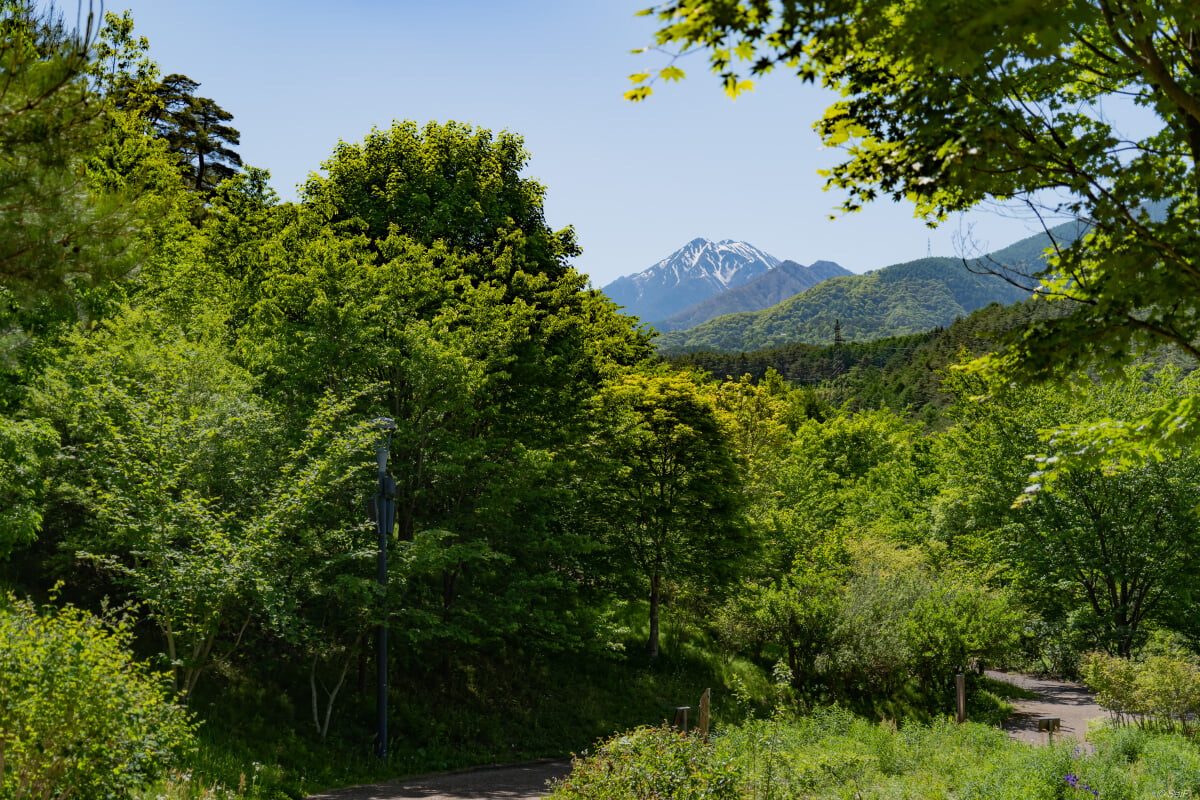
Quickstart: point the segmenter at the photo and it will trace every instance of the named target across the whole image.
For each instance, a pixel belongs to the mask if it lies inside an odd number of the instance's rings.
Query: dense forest
[[[4,2],[0,37],[0,588],[0,797],[302,797],[316,789],[452,767],[564,755],[633,726],[655,725],[711,688],[713,720],[728,731],[711,742],[649,726],[600,748],[620,764],[666,759],[642,774],[673,782],[681,797],[772,796],[774,754],[747,767],[736,759],[794,738],[795,751],[790,792],[902,773],[942,750],[1055,792],[1078,754],[1050,749],[1051,768],[982,726],[949,729],[956,673],[968,673],[971,720],[996,725],[1012,708],[981,668],[1000,665],[1139,691],[1118,707],[1164,735],[1112,746],[1133,759],[1150,745],[1200,763],[1193,745],[1170,731],[1195,728],[1200,577],[1200,457],[1186,449],[1121,463],[1073,460],[1097,420],[1136,420],[1200,397],[1200,376],[1145,359],[1121,372],[1061,371],[1055,381],[1016,380],[976,359],[1066,320],[1086,303],[1037,298],[896,340],[660,361],[649,336],[570,265],[579,250],[573,229],[551,230],[544,218],[545,187],[521,175],[529,157],[519,136],[455,122],[396,122],[339,143],[291,203],[279,200],[265,171],[241,161],[234,118],[187,76],[163,73],[125,15],[76,31],[20,2]],[[625,773],[600,760],[581,762],[562,797],[663,796],[615,785]],[[373,504],[381,468],[394,480],[395,524],[383,532],[387,589],[380,588]],[[374,669],[380,626],[388,627],[388,739],[378,742]],[[892,755],[864,757],[859,739]]]
[[[1071,302],[1050,304],[1031,299],[1008,306],[993,304],[954,321],[948,328],[936,327],[922,333],[863,342],[843,342],[822,346],[797,343],[748,352],[731,353],[704,351],[663,355],[665,361],[679,368],[703,370],[718,380],[747,375],[756,382],[773,370],[814,402],[835,407],[879,409],[887,408],[906,413],[937,429],[949,423],[943,413],[955,400],[944,381],[949,369],[966,357],[975,358],[1003,350],[1003,335],[1027,328],[1031,324],[1064,316],[1072,310]],[[1195,362],[1177,347],[1165,345],[1138,360],[1152,370],[1172,366],[1185,373],[1195,369]]]

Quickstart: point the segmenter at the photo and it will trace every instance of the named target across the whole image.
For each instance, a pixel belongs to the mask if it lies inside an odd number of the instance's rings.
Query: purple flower
[[[1085,782],[1080,780],[1074,773],[1069,773],[1065,776],[1065,780],[1072,788],[1092,793],[1094,797],[1099,797],[1099,790],[1091,787]]]

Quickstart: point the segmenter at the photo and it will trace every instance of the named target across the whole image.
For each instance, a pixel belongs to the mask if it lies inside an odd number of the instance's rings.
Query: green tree
[[[254,524],[254,536],[262,541],[270,562],[257,577],[255,610],[264,628],[308,664],[310,698],[315,731],[322,741],[327,737],[350,667],[362,656],[361,645],[377,625],[388,618],[389,609],[379,603],[374,538],[362,513],[363,486],[370,486],[374,463],[367,461],[378,433],[373,424],[356,413],[357,397],[323,400],[279,470],[279,479]],[[392,599],[400,595],[412,569],[412,549],[403,543],[388,563]]]
[[[129,650],[133,634],[128,619],[111,624],[74,607],[44,611],[10,596],[0,596],[0,798],[123,797],[160,775],[193,745],[193,730],[184,712],[166,699],[158,677],[133,660]]]
[[[607,382],[596,401],[597,428],[591,447],[597,526],[615,556],[631,566],[650,603],[647,651],[652,658],[659,654],[659,612],[666,581],[693,581],[718,588],[748,555],[737,457],[728,432],[722,428],[711,400],[689,375],[665,373],[633,373]]]
[[[179,168],[186,186],[196,193],[211,194],[220,182],[234,176],[242,165],[241,156],[232,148],[240,143],[240,132],[228,124],[234,116],[219,106],[215,101],[195,94],[200,84],[184,75],[173,73],[163,78],[146,98],[139,97],[127,98],[126,102],[140,103],[148,120],[156,134],[167,142],[169,149],[179,158]]]
[[[212,220],[237,237],[236,246],[214,250],[239,286],[234,305],[240,351],[275,403],[305,419],[325,394],[362,397],[358,410],[364,420],[384,413],[398,421],[391,449],[392,472],[398,477],[396,553],[410,545],[418,552],[394,629],[409,631],[415,654],[449,657],[456,649],[494,647],[506,642],[541,648],[585,646],[586,637],[571,620],[579,592],[578,559],[589,543],[569,525],[576,468],[568,454],[586,426],[585,405],[604,375],[649,355],[647,339],[567,264],[569,233],[554,234],[542,223],[541,186],[518,175],[526,156],[518,138],[451,124],[373,132],[362,145],[341,145],[325,166],[329,177],[310,180],[303,204],[241,214],[234,208],[255,207],[248,178],[215,202]],[[478,217],[480,207],[504,212],[504,218]],[[457,219],[473,236],[457,238]]]
[[[1052,301],[1071,300],[1070,312],[1011,333],[1007,353],[989,364],[1022,381],[1052,376],[1058,368],[1080,369],[1099,359],[1112,375],[1139,352],[1166,341],[1200,357],[1200,274],[1195,267],[1200,217],[1200,85],[1200,22],[1190,4],[1176,0],[1088,0],[1050,5],[860,0],[815,4],[791,0],[671,0],[642,13],[657,15],[659,46],[703,49],[731,95],[751,87],[744,74],[760,75],[780,66],[838,91],[842,96],[815,125],[825,143],[844,148],[846,159],[826,174],[826,185],[844,191],[846,211],[881,197],[910,200],[932,225],[953,212],[990,200],[1025,199],[1035,211],[1080,218],[1088,232],[1074,242],[1059,240],[1043,271],[1010,277]],[[1135,464],[1144,454],[1196,436],[1196,426],[1178,422],[1194,418],[1199,397],[1175,397],[1167,408],[1143,410],[1138,418],[1075,428],[1076,444],[1059,464],[1107,456]],[[1156,124],[1139,139],[1126,135],[1111,108],[1117,97],[1133,103]],[[649,95],[650,72],[635,76],[634,100]],[[659,74],[676,80],[682,73],[673,63]]]
[[[157,68],[146,58],[147,42],[134,36],[130,17],[106,14],[104,25],[85,42],[38,17],[27,18],[28,38],[39,60],[37,69],[24,69],[13,49],[20,40],[17,15],[6,20],[5,102],[17,105],[0,126],[11,135],[1,143],[6,165],[16,170],[0,180],[0,192],[15,190],[20,198],[0,202],[5,220],[3,238],[15,260],[0,268],[0,406],[8,413],[18,413],[24,388],[55,353],[53,344],[73,327],[86,329],[116,306],[144,274],[159,242],[177,240],[180,195],[175,168],[164,144],[150,136],[144,119],[132,108],[119,108],[119,93],[146,91],[156,78]],[[36,86],[55,73],[33,74],[50,68],[70,42],[86,49],[58,69],[71,71],[67,83],[38,100]]]
[[[1053,492],[1040,492],[1016,508],[1011,505],[1026,483],[1030,463],[1027,454],[1040,446],[1039,431],[1052,426],[1117,417],[1132,418],[1200,390],[1195,377],[1182,381],[1169,369],[1149,379],[1137,376],[1099,386],[1083,378],[1066,387],[1006,388],[1002,383],[986,387],[962,375],[953,380],[959,425],[945,435],[946,485],[935,505],[934,530],[958,559],[1001,568],[997,577],[1013,582],[1032,606],[1049,619],[1074,621],[1096,643],[1127,657],[1150,621],[1191,633],[1193,600],[1200,587],[1200,523],[1194,510],[1200,502],[1200,463],[1193,455],[1148,462],[1116,473],[1080,466],[1063,471]],[[1052,449],[1045,458],[1055,459],[1060,453]]]
[[[218,325],[201,321],[186,334],[146,310],[132,310],[106,321],[90,337],[75,336],[68,352],[47,372],[31,401],[31,409],[55,423],[66,452],[71,454],[65,479],[78,490],[86,520],[59,545],[106,570],[132,601],[142,604],[160,631],[179,693],[189,696],[223,636],[246,628],[256,592],[267,579],[262,573],[271,539],[254,526],[272,486],[273,469],[280,461],[281,427],[275,414],[255,397],[249,376],[230,361]]]
[[[178,128],[174,135],[168,138],[173,148],[181,155],[186,166],[185,179],[195,192],[211,192],[221,181],[233,176],[242,164],[241,158],[231,146],[240,144],[240,132],[226,124],[234,117],[209,98],[199,97],[193,99],[185,114],[177,115]]]
[[[122,192],[107,190],[90,178],[87,161],[101,148],[105,135],[106,104],[90,85],[93,70],[92,53],[97,25],[90,13],[84,30],[69,31],[52,14],[39,15],[33,2],[7,0],[0,5],[0,158],[0,296],[24,305],[46,297],[71,305],[80,290],[129,273],[135,264],[130,249],[138,218],[135,207]]]
[[[42,504],[45,493],[43,463],[54,451],[57,440],[54,430],[42,420],[13,420],[0,416],[0,560],[7,558],[15,548],[27,544],[35,539],[43,518]]]
[[[335,223],[360,220],[369,239],[380,243],[392,229],[428,247],[440,239],[453,252],[499,255],[506,250],[522,258],[512,263],[512,278],[518,268],[555,277],[566,269],[566,259],[580,253],[571,227],[554,233],[545,223],[543,205],[545,187],[520,175],[530,157],[520,136],[506,131],[495,137],[489,130],[459,123],[429,123],[422,129],[411,121],[395,122],[389,130],[373,129],[361,144],[340,143],[331,159],[322,165],[326,175],[312,174],[301,192],[306,203],[325,210]]]

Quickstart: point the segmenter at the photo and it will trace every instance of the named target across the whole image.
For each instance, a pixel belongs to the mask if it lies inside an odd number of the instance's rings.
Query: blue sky
[[[327,158],[339,140],[358,141],[374,126],[388,127],[394,119],[457,121],[521,134],[532,157],[527,173],[547,187],[546,216],[552,228],[574,225],[584,253],[575,263],[597,286],[644,269],[696,236],[744,240],[776,256],[806,264],[825,258],[858,272],[934,254],[954,255],[1002,247],[1037,230],[1036,222],[1024,215],[981,210],[929,231],[906,204],[879,203],[862,212],[829,220],[838,196],[823,191],[817,170],[836,163],[838,152],[823,149],[811,127],[833,96],[786,74],[774,74],[734,102],[726,98],[699,53],[678,62],[690,75],[680,84],[656,85],[653,97],[637,105],[622,100],[630,74],[663,65],[661,57],[628,52],[651,42],[653,21],[633,16],[648,0],[340,0],[336,3],[307,0],[109,0],[108,10],[129,10],[164,74],[180,72],[201,83],[198,91],[234,114],[244,162],[271,170],[273,186],[285,200],[295,198],[295,186]]]

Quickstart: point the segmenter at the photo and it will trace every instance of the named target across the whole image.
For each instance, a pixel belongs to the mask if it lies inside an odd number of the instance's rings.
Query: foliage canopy
[[[732,95],[749,87],[743,74],[760,75],[779,67],[795,70],[804,81],[819,81],[842,94],[815,126],[826,144],[843,148],[847,158],[826,174],[826,186],[847,192],[843,208],[851,211],[876,198],[908,199],[931,224],[985,201],[1022,199],[1047,220],[1061,214],[1086,222],[1090,232],[1075,242],[1058,242],[1046,268],[1029,277],[1049,301],[1074,300],[1071,314],[1043,320],[1010,336],[1008,353],[990,363],[1012,377],[1030,381],[1100,361],[1112,375],[1134,355],[1162,342],[1174,342],[1195,358],[1200,356],[1200,270],[1196,269],[1200,223],[1200,69],[1200,20],[1192,4],[1175,0],[1075,0],[1066,4],[995,3],[978,0],[845,0],[816,4],[792,0],[673,0],[642,12],[656,16],[658,46],[706,50],[711,65]],[[1195,436],[1195,427],[1178,421],[1195,417],[1196,400],[1183,397],[1157,413],[1075,435],[1082,457],[1106,453],[1133,460],[1136,453]],[[1131,104],[1154,123],[1145,136],[1126,135],[1109,109]],[[1147,203],[1163,212],[1152,216]]]

